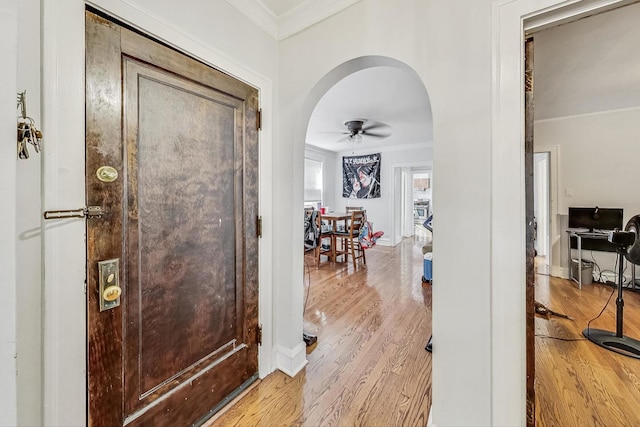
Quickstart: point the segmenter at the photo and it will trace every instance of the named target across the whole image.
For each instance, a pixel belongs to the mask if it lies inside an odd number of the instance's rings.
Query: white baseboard
[[[429,412],[427,423],[427,427],[435,427],[437,426],[433,423],[432,416],[432,407],[430,407]]]
[[[276,362],[276,368],[291,377],[293,377],[303,369],[307,365],[306,352],[306,344],[303,341],[291,350],[281,346],[276,346],[275,358]]]
[[[569,279],[568,268],[556,266],[551,265],[550,270],[550,275],[554,277],[558,277],[566,279]]]
[[[376,241],[376,244],[383,246],[393,246],[390,239],[388,238],[382,237]]]

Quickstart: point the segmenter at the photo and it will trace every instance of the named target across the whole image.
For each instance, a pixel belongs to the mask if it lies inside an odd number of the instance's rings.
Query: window
[[[317,207],[318,203],[322,204],[323,178],[323,165],[321,161],[305,158],[304,171],[304,202],[305,206],[310,206]]]

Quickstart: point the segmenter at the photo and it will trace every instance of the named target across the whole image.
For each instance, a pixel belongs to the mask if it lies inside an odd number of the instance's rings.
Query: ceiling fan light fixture
[[[362,135],[360,133],[356,133],[352,135],[351,136],[351,140],[355,143],[361,143],[363,138],[362,139]]]

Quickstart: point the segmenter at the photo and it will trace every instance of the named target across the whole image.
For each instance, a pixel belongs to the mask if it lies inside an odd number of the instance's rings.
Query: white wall
[[[362,149],[339,152],[336,157],[335,170],[335,185],[336,211],[344,211],[345,206],[361,206],[367,210],[367,219],[373,223],[373,231],[384,231],[384,235],[376,243],[385,246],[390,246],[394,244],[393,234],[395,218],[398,215],[394,201],[396,197],[395,192],[401,189],[396,187],[399,183],[394,182],[394,167],[411,166],[421,166],[426,167],[432,165],[433,155],[433,150],[427,142],[419,144],[372,150]],[[350,199],[342,197],[342,156],[373,154],[371,153],[381,153],[381,197],[373,199]]]
[[[559,164],[559,170],[562,177],[562,188],[560,188],[561,236],[560,250],[554,251],[553,262],[566,273],[567,263],[567,240],[565,231],[567,224],[567,210],[569,206],[584,207],[608,207],[624,209],[623,227],[631,216],[640,214],[640,200],[636,195],[635,183],[640,182],[640,170],[637,159],[640,158],[640,147],[638,143],[640,136],[640,108],[612,111],[537,121],[535,125],[535,141],[545,145],[549,144],[558,145],[561,153]],[[615,254],[593,252],[593,256],[602,269],[615,270]],[[564,189],[571,189],[573,196],[568,198]],[[591,253],[586,250],[584,256],[591,257]]]
[[[443,2],[402,0],[398,1],[363,0],[345,11],[281,42],[282,123],[307,123],[310,112],[306,110],[305,97],[320,80],[335,67],[351,59],[365,55],[387,56],[403,62],[415,70],[425,84],[432,106],[434,125],[433,173],[439,180],[433,196],[438,208],[438,231],[434,240],[439,266],[435,273],[433,324],[436,349],[433,354],[433,422],[443,425],[491,425],[490,286],[489,255],[490,251],[491,125],[491,84],[490,1]],[[299,165],[303,161],[303,149],[297,150],[293,142],[304,136],[304,130],[282,130],[281,139],[284,147],[293,153],[285,159]],[[375,228],[390,229],[389,214],[391,207],[378,206],[383,200],[371,201],[365,207],[375,214]],[[460,268],[459,245],[473,242],[475,255],[464,260],[464,268]],[[302,193],[294,188],[289,204],[301,205]],[[383,153],[384,169],[398,161]],[[383,174],[392,177],[391,170],[383,169]],[[294,183],[301,176],[294,171]],[[475,280],[468,280],[470,270]],[[287,177],[281,176],[283,186]],[[301,268],[296,274],[301,278]]]
[[[629,6],[553,28],[535,34],[535,121],[534,136],[536,146],[557,145],[559,150],[559,172],[562,184],[559,190],[559,224],[560,245],[553,250],[552,271],[557,271],[567,278],[568,272],[566,225],[568,206],[624,208],[623,227],[631,216],[640,214],[640,200],[635,195],[635,183],[640,181],[640,171],[637,160],[640,156],[640,78],[640,59],[637,54],[640,49],[640,3]],[[593,257],[602,269],[615,270],[615,254],[585,251],[583,255],[588,258]]]
[[[0,148],[0,194],[4,201],[0,212],[0,287],[2,291],[2,308],[0,312],[0,426],[13,426],[17,424],[16,335],[16,290],[17,284],[16,227],[16,176],[17,170],[16,141],[16,94],[17,90],[18,0],[1,0],[0,5],[0,54],[3,60],[3,65],[0,69]]]
[[[17,161],[17,179],[19,190],[17,194],[17,284],[17,325],[18,421],[19,425],[33,426],[42,424],[42,324],[41,307],[42,303],[41,232],[42,211],[41,204],[41,170],[42,154],[36,154],[33,148],[29,147],[30,159]],[[35,122],[37,128],[42,129],[42,123],[40,111],[40,35],[39,30],[40,0],[19,0],[18,61],[18,89],[27,92],[27,113]],[[46,137],[43,141],[43,149],[46,149]]]

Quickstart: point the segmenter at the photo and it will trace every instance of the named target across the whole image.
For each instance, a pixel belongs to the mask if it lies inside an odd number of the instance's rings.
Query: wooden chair
[[[357,260],[362,259],[364,265],[366,266],[366,260],[365,251],[360,244],[358,237],[359,237],[360,230],[363,225],[366,218],[364,210],[360,210],[351,212],[351,217],[349,221],[349,228],[343,233],[336,233],[335,238],[341,240],[341,245],[347,258],[351,256],[355,270],[357,266]]]
[[[330,259],[332,255],[332,249],[335,244],[335,240],[334,235],[332,229],[325,229],[323,232],[322,225],[322,216],[319,210],[316,214],[316,225],[318,232],[318,239],[317,244],[315,249],[316,253],[316,266],[319,266],[320,260],[320,255],[325,255]],[[323,239],[327,239],[325,238],[329,238],[330,242],[330,246],[327,248],[323,248],[322,245]]]
[[[366,212],[363,208],[362,206],[354,207],[356,206],[346,206],[345,208],[345,212],[348,213],[350,213],[356,211],[361,211]],[[345,232],[348,232],[350,225],[350,224],[349,220],[346,220],[345,223]]]

